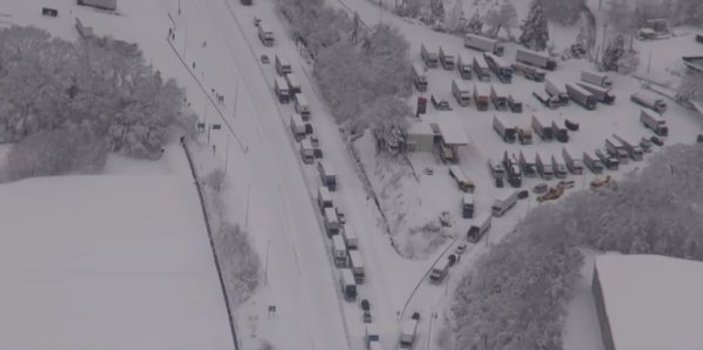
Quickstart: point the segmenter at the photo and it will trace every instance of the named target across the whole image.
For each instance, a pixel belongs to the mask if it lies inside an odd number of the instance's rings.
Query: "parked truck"
[[[520,62],[517,62],[512,65],[513,70],[522,74],[526,79],[531,80],[538,82],[544,82],[546,76],[546,72],[536,67],[525,64]]]
[[[473,61],[473,69],[476,76],[480,81],[489,82],[491,78],[490,77],[490,69],[484,58],[481,56],[474,56]]]
[[[557,62],[546,53],[537,52],[535,51],[522,48],[518,48],[516,55],[516,62],[522,63],[533,66],[552,71],[556,69]]]
[[[554,137],[552,128],[549,126],[544,126],[535,115],[532,114],[531,125],[536,134],[544,141],[551,141]]]
[[[365,277],[365,268],[362,256],[359,250],[352,250],[348,252],[349,256],[350,267],[352,271],[356,284],[363,284]]]
[[[522,173],[527,177],[531,178],[535,178],[538,173],[536,168],[536,164],[525,156],[521,150],[518,157],[518,163],[521,169]]]
[[[429,276],[430,282],[434,284],[438,284],[442,282],[446,276],[450,267],[451,267],[451,262],[448,257],[440,260],[436,262],[431,271]]]
[[[475,83],[474,86],[474,91],[473,93],[476,106],[479,111],[484,111],[488,110],[489,106],[490,96],[490,88],[488,85],[481,83]]]
[[[342,236],[338,234],[332,236],[332,252],[334,263],[336,267],[341,268],[347,267],[348,256],[347,255],[347,248]]]
[[[516,188],[521,187],[522,183],[522,173],[519,165],[517,159],[511,159],[508,155],[507,151],[505,151],[503,159],[503,165],[506,170],[506,174],[507,180],[511,187]]]
[[[642,109],[640,115],[640,120],[643,125],[647,128],[651,129],[656,135],[663,136],[668,136],[668,128],[665,120],[659,116],[656,115],[647,110]]]
[[[428,82],[426,69],[422,67],[419,64],[415,63],[412,65],[413,71],[412,69],[413,77],[413,82],[416,88],[420,92],[426,92],[428,88]]]
[[[566,166],[569,171],[570,172],[575,175],[583,175],[583,163],[582,159],[572,157],[565,147],[562,147],[562,156],[564,160]]]
[[[576,84],[572,83],[566,83],[565,85],[567,93],[572,100],[573,100],[588,110],[595,110],[597,105],[597,101],[595,96],[587,90]]]
[[[472,78],[473,61],[464,53],[459,53],[458,58],[457,66],[458,66],[459,73],[462,79],[467,80],[473,79]]]
[[[441,64],[444,69],[449,71],[453,71],[455,68],[456,61],[455,60],[455,56],[447,53],[443,48],[441,45],[439,48],[439,59]]]
[[[303,139],[300,143],[299,148],[299,152],[301,156],[301,158],[304,164],[313,164],[315,159],[315,154],[314,152],[315,150],[311,143],[310,139]]]
[[[342,268],[338,271],[340,271],[340,284],[342,292],[346,301],[351,302],[355,302],[357,295],[357,289],[355,280],[353,274],[352,270],[348,268]]]
[[[620,162],[619,161],[617,156],[614,156],[602,151],[603,150],[597,149],[593,152],[598,158],[604,166],[606,168],[610,170],[614,171],[618,170]]]
[[[545,90],[547,93],[558,101],[560,105],[568,105],[569,99],[569,94],[568,94],[564,84],[552,78],[546,78],[545,81]]]
[[[399,340],[400,348],[404,349],[407,348],[407,349],[411,348],[414,342],[419,321],[420,317],[419,313],[415,312],[412,317],[406,320],[403,324],[400,335]]]
[[[333,208],[334,206],[333,200],[331,194],[326,186],[319,186],[317,199],[319,208],[320,208],[321,213],[325,214],[324,213],[325,208]]]
[[[621,147],[626,151],[631,159],[635,161],[639,161],[643,160],[643,156],[644,152],[642,148],[637,144],[632,143],[628,141],[616,134],[612,134],[615,141],[620,143]]]
[[[479,241],[484,234],[490,229],[492,222],[492,215],[488,213],[482,213],[476,217],[473,224],[470,227],[467,232],[467,240],[470,242],[475,243]]]
[[[527,145],[532,144],[532,133],[530,129],[529,128],[525,129],[517,127],[517,133],[518,141],[523,145]]]
[[[275,77],[274,82],[274,91],[280,103],[285,104],[289,102],[291,97],[289,89],[287,84],[282,77]]]
[[[496,110],[507,110],[508,106],[508,100],[509,94],[504,90],[500,87],[493,84],[491,84],[491,100]]]
[[[468,219],[473,218],[475,206],[474,198],[472,194],[466,194],[462,195],[461,206],[462,218]]]
[[[543,162],[539,154],[536,154],[535,161],[536,168],[538,173],[542,179],[547,180],[551,180],[554,176],[554,171],[551,164],[549,163]]]
[[[268,28],[265,24],[260,22],[258,25],[258,36],[263,45],[267,47],[272,47],[274,44],[274,36],[273,31]]]
[[[616,97],[610,88],[607,88],[581,81],[576,83],[577,85],[591,93],[595,97],[597,101],[607,104],[613,104]]]
[[[311,114],[311,110],[308,102],[305,96],[302,92],[300,92],[293,95],[294,110],[301,115],[303,121],[309,121]]]
[[[614,142],[607,138],[605,140],[605,147],[606,151],[609,155],[617,158],[620,164],[627,164],[630,158],[628,153],[623,146],[618,143]]]
[[[508,127],[504,126],[502,122],[495,116],[493,118],[493,127],[494,129],[504,142],[509,143],[514,143],[516,140],[517,128],[513,127]]]
[[[334,207],[328,207],[323,209],[323,220],[325,228],[327,234],[330,238],[338,234],[341,226],[339,219],[337,215],[337,212]]]
[[[533,91],[532,94],[536,99],[546,107],[550,109],[556,109],[561,105],[558,97],[555,98],[551,96],[545,92],[539,91]]]
[[[464,47],[484,52],[492,53],[498,56],[502,56],[504,52],[504,46],[496,40],[483,36],[475,34],[466,34],[464,38]]]
[[[611,81],[606,73],[596,72],[585,70],[581,72],[581,81],[605,88],[611,88],[613,84],[612,79]]]
[[[552,167],[554,174],[555,178],[562,179],[566,178],[567,174],[567,169],[564,163],[558,162],[555,156],[553,154],[551,157],[551,161]]]
[[[304,139],[306,135],[305,126],[301,116],[297,114],[293,114],[290,119],[290,128],[295,140],[299,142]]]
[[[358,237],[355,231],[352,226],[348,224],[343,224],[341,229],[342,237],[346,245],[349,250],[358,250]],[[338,215],[339,218],[339,212]]]
[[[557,125],[555,121],[552,121],[551,125],[552,133],[554,138],[561,143],[566,143],[569,141],[568,130],[565,128],[561,128]]]
[[[285,56],[276,53],[275,58],[275,68],[278,75],[282,77],[286,75],[287,74],[292,72],[292,67],[289,61]]]
[[[464,107],[470,105],[471,96],[471,92],[469,88],[462,80],[452,79],[452,93],[456,100],[459,105]]]
[[[503,59],[491,53],[484,52],[483,56],[490,69],[498,78],[502,83],[508,84],[512,82],[512,73],[513,75],[512,67],[506,63]]]
[[[427,68],[437,68],[439,65],[439,57],[437,52],[432,51],[432,52],[427,49],[424,43],[422,43],[421,46],[421,57],[425,64]]]
[[[300,82],[299,81],[294,73],[288,73],[286,74],[285,75],[285,79],[288,85],[289,91],[293,94],[299,93],[302,91]]]
[[[374,325],[368,324],[365,331],[365,338],[366,350],[383,350],[380,339],[380,334]]]
[[[595,174],[600,174],[604,171],[604,166],[601,160],[596,156],[586,152],[584,152],[583,155],[583,161],[587,168],[588,167],[591,172]]]
[[[501,199],[495,199],[491,207],[491,212],[494,217],[501,217],[508,211],[513,208],[517,201],[518,197],[519,191],[514,191],[509,195]]]
[[[331,191],[335,191],[337,186],[336,175],[332,166],[328,163],[324,161],[318,161],[318,170],[321,180],[322,184],[326,186]]]
[[[663,99],[651,94],[642,92],[639,92],[631,95],[631,101],[653,110],[660,114],[664,113],[667,109],[667,104]]]
[[[507,101],[508,107],[513,113],[522,113],[523,109],[523,105],[522,102],[511,94],[509,94],[508,97]]]

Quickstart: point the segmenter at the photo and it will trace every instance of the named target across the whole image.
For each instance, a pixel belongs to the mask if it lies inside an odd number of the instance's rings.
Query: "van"
[[[465,194],[462,198],[461,205],[462,213],[462,217],[467,219],[469,218],[473,218],[474,212],[474,200],[473,195],[469,194]]]
[[[335,266],[339,268],[347,267],[347,248],[343,238],[339,235],[334,235],[332,238],[333,247],[332,245],[332,253],[334,260]]]
[[[340,271],[340,282],[342,293],[346,301],[350,302],[354,302],[357,296],[356,283],[353,274],[352,270],[348,268],[341,268]]]
[[[295,94],[301,92],[301,85],[294,73],[289,73],[285,75],[285,79],[288,85],[289,91],[293,94]]]
[[[331,191],[335,191],[337,184],[336,179],[336,175],[332,167],[327,162],[323,161],[318,161],[318,170],[322,183]]]
[[[301,115],[303,121],[309,121],[311,113],[309,105],[304,95],[300,92],[295,94],[293,99],[294,101],[294,107],[295,111]]]
[[[327,208],[333,208],[334,206],[332,197],[327,187],[323,186],[319,186],[318,191],[318,196],[317,198],[319,207],[321,212],[324,214],[324,209]]]
[[[464,173],[457,165],[452,165],[448,167],[449,169],[449,174],[456,182],[459,189],[464,192],[473,193],[475,189],[474,183],[468,179]]]

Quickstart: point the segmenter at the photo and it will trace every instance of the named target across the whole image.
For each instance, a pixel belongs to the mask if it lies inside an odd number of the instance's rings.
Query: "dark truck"
[[[536,134],[540,136],[543,141],[551,141],[554,137],[552,128],[549,126],[545,126],[539,121],[535,115],[533,115],[531,121],[531,125]]]
[[[523,48],[518,48],[516,55],[516,60],[517,62],[545,69],[552,71],[556,69],[557,65],[557,62],[547,54],[530,50]]]
[[[521,187],[522,183],[522,172],[517,160],[511,159],[508,154],[505,150],[502,163],[506,171],[507,180],[511,187],[516,188]]]
[[[615,100],[616,96],[615,96],[610,88],[598,86],[587,82],[577,82],[576,84],[589,92],[600,102],[607,104],[613,104]]]
[[[551,126],[553,135],[555,139],[561,143],[567,143],[569,140],[568,132],[566,128],[561,128],[554,122],[556,121],[552,121]]]
[[[558,101],[560,105],[568,105],[569,99],[569,94],[565,88],[565,84],[561,82],[551,78],[547,78],[545,81],[545,90],[550,96]]]

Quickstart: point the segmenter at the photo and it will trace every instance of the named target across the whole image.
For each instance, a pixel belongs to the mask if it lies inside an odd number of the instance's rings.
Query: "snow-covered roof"
[[[411,123],[408,129],[408,135],[429,135],[434,136],[434,133],[432,129],[428,123],[423,121],[419,121]]]
[[[423,120],[437,125],[445,144],[460,146],[469,144],[470,142],[469,138],[465,131],[463,126],[454,113],[450,111],[448,111],[435,114],[428,114],[423,116]]]
[[[703,263],[699,262],[653,255],[606,255],[596,257],[596,267],[601,285],[605,307],[616,350],[657,350],[661,349],[696,350],[703,348],[703,303],[700,298],[703,294]]]

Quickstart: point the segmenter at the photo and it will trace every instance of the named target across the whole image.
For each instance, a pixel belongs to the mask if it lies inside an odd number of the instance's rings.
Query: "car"
[[[467,248],[467,244],[465,243],[461,243],[456,247],[455,252],[455,254],[459,256],[460,256],[465,252]]]
[[[660,138],[656,136],[652,136],[650,139],[652,143],[653,143],[658,146],[663,146],[664,144],[663,140]]]
[[[547,192],[548,188],[549,188],[547,183],[541,183],[533,187],[533,192],[536,194],[541,194]]]
[[[262,64],[268,64],[270,63],[270,59],[268,55],[264,54],[262,54],[260,58]]]
[[[522,191],[518,192],[518,199],[524,199],[528,197],[529,195],[529,191],[527,190],[520,190]]]
[[[433,175],[434,173],[433,168],[429,167],[427,167],[424,169],[424,173],[427,175]]]
[[[579,123],[570,121],[571,120],[565,119],[564,123],[566,128],[570,131],[578,131],[580,126],[579,127]]]

